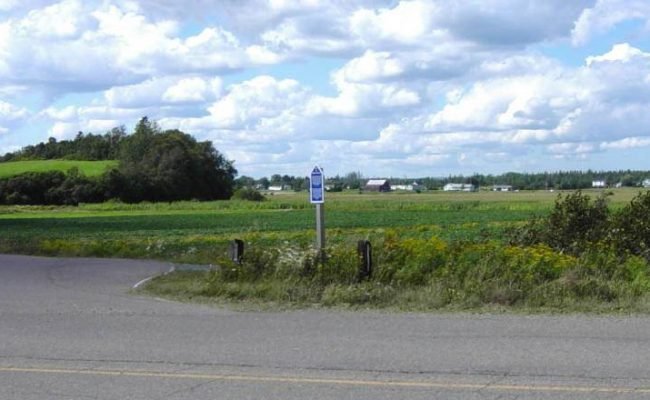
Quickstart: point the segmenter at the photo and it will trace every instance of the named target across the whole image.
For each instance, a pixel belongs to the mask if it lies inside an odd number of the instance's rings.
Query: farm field
[[[4,162],[0,163],[0,178],[10,177],[16,175],[27,172],[43,172],[55,170],[65,172],[74,167],[78,167],[81,172],[87,176],[96,176],[100,175],[109,167],[117,165],[117,161],[85,161],[63,160],[35,160],[31,161],[20,161]]]
[[[259,241],[269,244],[294,241],[305,247],[314,241],[314,211],[305,193],[281,193],[268,196],[269,200],[261,203],[238,201],[157,203],[126,204],[120,203],[86,204],[75,207],[25,206],[0,206],[0,251],[33,254],[155,258],[181,262],[210,263],[224,254],[228,242],[236,238]],[[446,240],[473,240],[482,237],[500,241],[508,228],[548,212],[559,193],[539,192],[486,193],[446,193],[442,192],[373,194],[345,193],[328,193],[326,207],[326,224],[329,243],[354,242],[361,239],[371,239],[391,228],[406,237],[436,236]],[[628,202],[638,191],[625,189],[614,191],[610,202],[614,206]]]

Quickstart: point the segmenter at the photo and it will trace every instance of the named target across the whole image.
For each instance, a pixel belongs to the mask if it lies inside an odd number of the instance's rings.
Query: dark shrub
[[[525,245],[544,243],[556,250],[576,255],[585,251],[591,244],[603,241],[607,238],[610,227],[609,209],[607,203],[607,195],[603,194],[593,201],[588,195],[578,191],[565,196],[559,195],[552,210],[547,219],[534,219],[522,227],[511,233],[510,241],[514,244]]]
[[[622,252],[629,252],[633,254],[643,256],[650,261],[650,190],[643,193],[639,193],[630,203],[614,216],[612,235],[612,240],[616,248]]]
[[[251,188],[242,188],[235,191],[232,198],[235,199],[252,201],[256,201],[258,202],[266,200],[266,197],[256,190]]]

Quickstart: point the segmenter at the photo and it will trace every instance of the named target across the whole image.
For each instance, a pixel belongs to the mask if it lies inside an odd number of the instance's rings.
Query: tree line
[[[124,146],[123,142],[128,136],[124,126],[114,128],[103,135],[88,133],[79,132],[73,140],[67,140],[57,141],[54,137],[49,138],[47,142],[43,142],[35,145],[28,145],[19,150],[14,152],[10,152],[0,156],[0,162],[15,161],[60,159],[90,161],[109,160],[115,160],[119,158],[121,150]],[[155,128],[155,123],[151,125]]]
[[[527,190],[574,190],[591,188],[594,181],[604,181],[606,186],[613,187],[617,185],[628,187],[639,187],[644,180],[650,178],[650,171],[636,170],[602,171],[567,171],[532,173],[524,173],[508,172],[503,174],[493,175],[474,174],[469,176],[459,175],[452,175],[445,177],[406,178],[388,178],[391,184],[409,184],[416,182],[425,190],[438,190],[448,183],[462,183],[473,184],[479,187],[490,187],[496,185],[511,185],[514,189]],[[295,176],[274,174],[269,177],[255,178],[244,176],[237,178],[235,183],[238,188],[250,188],[267,189],[271,186],[282,186],[286,189],[298,191],[308,189],[308,176]],[[327,183],[331,190],[336,191],[347,189],[355,190],[363,188],[368,179],[359,172],[350,172],[346,174],[327,177]]]
[[[191,136],[178,130],[162,130],[145,116],[138,122],[133,133],[129,135],[125,133],[123,128],[117,128],[104,135],[80,134],[72,141],[59,141],[53,140],[33,146],[28,146],[17,152],[4,155],[1,160],[52,159],[98,160],[119,159],[118,166],[95,178],[87,177],[74,168],[66,174],[56,171],[39,173],[33,172],[18,175],[0,180],[0,204],[72,204],[98,202],[115,199],[130,203],[145,201],[208,200],[227,199],[232,196],[234,181],[237,172],[232,161],[227,160],[209,141],[199,142]]]
[[[618,185],[626,187],[635,187],[640,186],[644,179],[650,178],[650,171],[628,170],[613,171],[566,171],[531,173],[523,173],[509,172],[497,175],[490,175],[476,174],[469,176],[458,175],[441,178],[424,178],[417,181],[430,189],[439,188],[448,183],[470,183],[480,187],[498,185],[510,185],[517,189],[526,190],[543,190],[547,189],[566,190],[574,190],[591,188],[594,181],[604,181],[607,186],[612,187]]]

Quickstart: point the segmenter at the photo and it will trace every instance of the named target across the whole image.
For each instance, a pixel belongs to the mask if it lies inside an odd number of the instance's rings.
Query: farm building
[[[650,188],[650,179],[646,179],[642,182],[642,186],[645,188]]]
[[[504,192],[505,191],[513,191],[513,187],[510,185],[495,185],[492,187],[492,191]]]
[[[444,184],[443,191],[456,191],[471,192],[476,191],[478,190],[475,185],[471,184],[459,183],[449,183],[445,185]]]
[[[413,184],[399,185],[393,185],[391,186],[391,190],[411,191],[415,191],[420,189],[420,185],[416,182],[411,183]]]
[[[283,185],[273,185],[268,187],[268,190],[273,192],[286,190],[285,186]]]
[[[605,188],[606,186],[606,182],[603,180],[595,180],[593,181],[592,182],[592,188]]]
[[[364,190],[369,191],[383,192],[387,192],[391,191],[391,187],[389,182],[387,181],[389,180],[381,179],[372,179],[368,181],[364,187]]]

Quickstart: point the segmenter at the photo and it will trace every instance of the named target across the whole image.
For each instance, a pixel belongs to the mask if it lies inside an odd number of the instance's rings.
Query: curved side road
[[[169,271],[169,263],[106,259],[61,259],[0,255],[0,399],[130,398],[135,399],[263,398],[268,399],[353,399],[436,398],[452,399],[603,398],[650,398],[650,317],[530,316],[450,314],[398,314],[310,310],[285,312],[236,312],[224,309],[162,301],[130,294],[130,288],[144,278]]]

